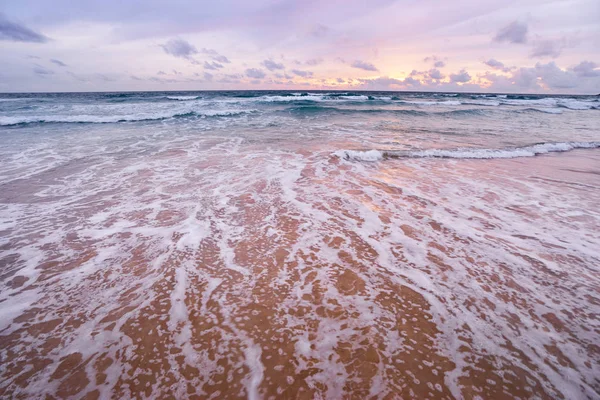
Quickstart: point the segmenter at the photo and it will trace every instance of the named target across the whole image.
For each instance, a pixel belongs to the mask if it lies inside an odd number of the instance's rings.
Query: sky
[[[0,92],[183,90],[312,90],[380,90],[592,94],[600,94],[600,0],[285,0],[173,0],[169,1],[149,0],[1,0],[0,9]]]

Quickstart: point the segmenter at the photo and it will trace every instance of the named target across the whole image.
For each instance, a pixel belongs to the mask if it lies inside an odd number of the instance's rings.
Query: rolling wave
[[[559,142],[557,143],[542,143],[529,146],[512,148],[492,149],[462,148],[450,150],[446,149],[432,149],[413,151],[398,151],[368,150],[364,151],[352,150],[338,150],[332,154],[342,159],[348,161],[360,161],[373,162],[391,158],[438,158],[461,159],[501,159],[525,157],[530,157],[555,152],[565,152],[577,149],[589,149],[600,148],[600,142]]]
[[[284,112],[300,115],[309,115],[319,113],[355,114],[389,114],[415,116],[429,116],[433,115],[442,116],[461,116],[476,115],[481,116],[486,114],[486,110],[482,109],[461,109],[445,111],[441,111],[402,109],[368,108],[359,109],[349,108],[342,108],[329,106],[311,105],[291,107],[284,110]]]
[[[200,99],[202,98],[199,96],[166,96],[165,98],[169,100],[182,101],[188,101]]]
[[[147,114],[125,115],[47,115],[22,116],[12,117],[0,116],[0,126],[19,126],[32,124],[53,123],[101,124],[150,121],[156,121],[181,118],[190,118],[194,117],[198,118],[217,117],[232,117],[256,112],[256,110],[239,110],[237,111],[219,111],[189,112],[170,114]]]

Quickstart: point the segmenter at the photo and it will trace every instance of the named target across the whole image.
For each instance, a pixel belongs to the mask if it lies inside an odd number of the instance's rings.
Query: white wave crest
[[[364,161],[373,162],[378,161],[382,159],[384,155],[384,153],[378,150],[359,151],[351,150],[340,150],[333,153],[333,154],[341,159],[346,160]]]
[[[462,104],[461,101],[418,101],[404,100],[400,100],[399,103],[415,105],[431,106],[438,105],[454,106],[458,106]]]
[[[167,99],[180,101],[184,101],[195,100],[199,98],[198,96],[166,96]]]
[[[215,110],[213,111],[207,110],[202,112],[194,111],[171,112],[157,113],[146,113],[122,115],[40,115],[18,116],[0,116],[0,126],[7,126],[36,123],[112,123],[162,120],[187,116],[192,117],[194,116],[202,118],[207,117],[223,117],[241,115],[255,112],[257,110]]]
[[[561,142],[557,143],[544,143],[518,148],[496,149],[463,149],[449,150],[433,149],[406,153],[406,156],[412,158],[445,158],[468,159],[489,159],[508,158],[529,157],[554,152],[564,152],[580,148],[595,148],[600,147],[600,142]],[[389,156],[395,156],[392,152]]]
[[[491,149],[462,148],[453,150],[445,149],[431,149],[416,151],[391,151],[369,150],[365,151],[341,150],[332,153],[342,159],[350,161],[368,161],[372,162],[381,160],[384,158],[441,158],[464,159],[504,159],[511,158],[528,157],[555,152],[565,152],[577,149],[587,149],[600,148],[600,142],[561,142],[557,143],[544,143],[517,148]]]

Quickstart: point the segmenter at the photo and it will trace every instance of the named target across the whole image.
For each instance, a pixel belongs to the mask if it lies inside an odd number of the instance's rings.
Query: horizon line
[[[223,90],[213,89],[201,89],[197,90],[139,90],[95,91],[61,91],[7,92],[0,92],[0,95],[5,95],[20,94],[24,95],[29,94],[92,94],[115,93],[180,93],[203,92],[302,92],[351,92],[380,93],[418,93],[441,94],[487,94],[494,95],[553,96],[594,96],[599,97],[600,93],[596,94],[584,94],[580,93],[576,94],[558,93],[536,93],[508,92],[498,92],[442,91],[416,90],[412,91],[406,90],[376,90],[354,89],[349,90],[337,89],[316,89],[308,90],[286,89],[227,89]]]

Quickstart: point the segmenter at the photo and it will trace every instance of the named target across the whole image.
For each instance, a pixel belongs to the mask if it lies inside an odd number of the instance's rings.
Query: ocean
[[[72,93],[0,94],[0,398],[197,398],[300,399],[485,398],[592,399],[600,396],[600,97],[584,96],[362,92],[232,91],[228,92]]]

